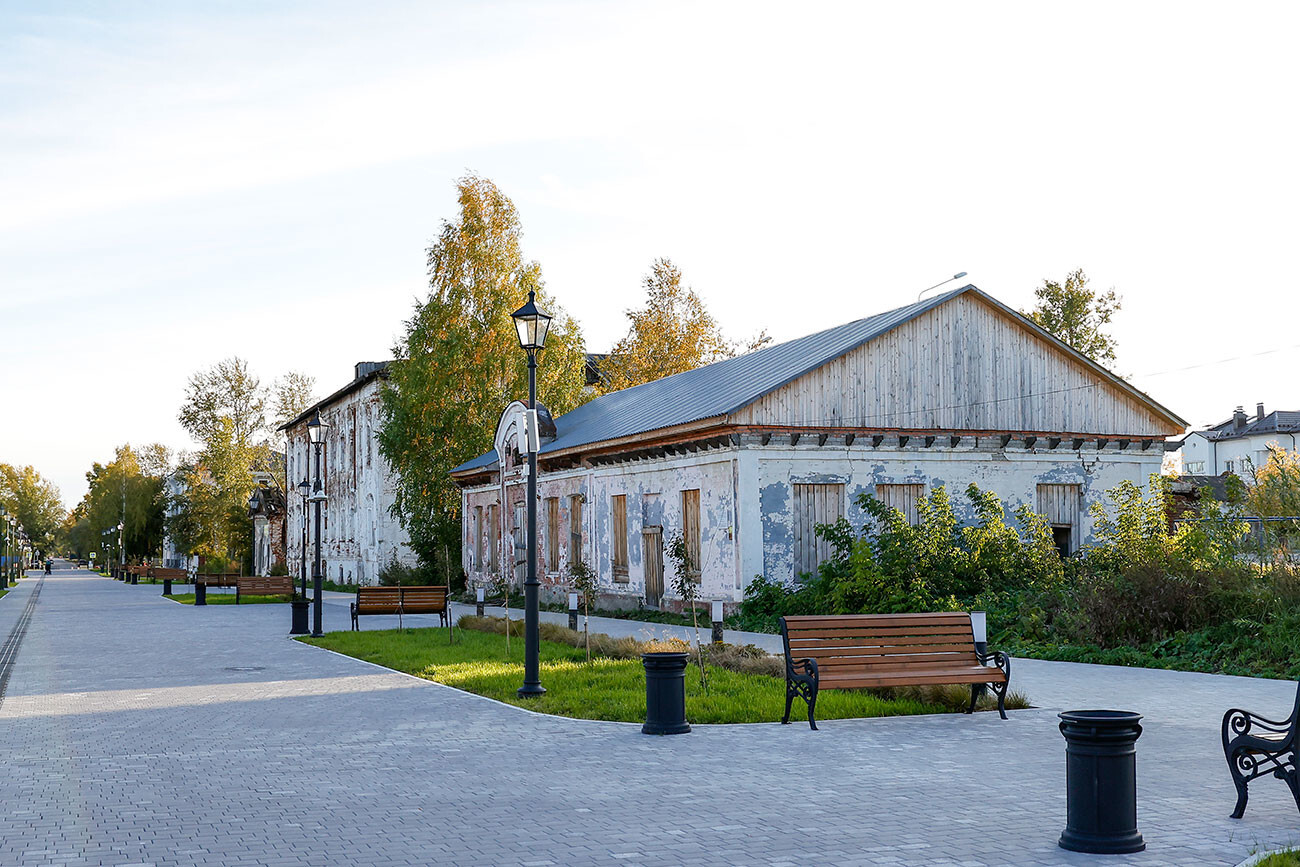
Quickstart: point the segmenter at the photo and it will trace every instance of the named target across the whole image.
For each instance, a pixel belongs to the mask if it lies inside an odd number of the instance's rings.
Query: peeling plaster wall
[[[322,467],[327,501],[322,508],[322,560],[325,579],[370,585],[377,584],[380,570],[394,559],[406,565],[417,565],[404,528],[389,512],[395,498],[395,478],[378,447],[377,437],[380,424],[380,379],[376,378],[320,410],[322,419],[328,426]],[[297,581],[303,565],[303,535],[304,503],[296,485],[304,478],[315,478],[315,461],[304,422],[286,431],[288,506],[286,557],[289,574]],[[310,578],[314,526],[312,505],[307,502],[308,542],[306,571]]]
[[[1147,451],[1087,453],[1023,449],[979,449],[973,446],[951,450],[791,447],[770,446],[759,449],[759,477],[764,575],[770,580],[793,581],[794,573],[792,483],[841,483],[845,485],[845,516],[855,528],[861,529],[867,517],[855,503],[861,493],[875,493],[877,484],[921,483],[927,492],[945,485],[959,521],[975,519],[964,489],[972,483],[1001,497],[1009,520],[1015,507],[1023,503],[1038,510],[1037,484],[1080,485],[1083,544],[1091,540],[1092,522],[1088,509],[1093,502],[1104,502],[1105,492],[1125,480],[1144,485],[1151,473],[1158,473],[1163,455],[1159,448]]]
[[[877,484],[920,483],[928,491],[946,485],[959,520],[974,520],[965,489],[971,482],[1000,496],[1011,520],[1014,508],[1022,503],[1038,510],[1038,484],[1080,485],[1082,544],[1091,539],[1092,523],[1087,510],[1093,502],[1104,502],[1104,493],[1126,479],[1140,485],[1161,468],[1161,449],[1119,451],[1113,446],[1101,452],[993,447],[989,439],[966,437],[959,446],[949,449],[766,445],[753,444],[689,455],[543,474],[539,480],[538,531],[543,597],[562,600],[570,551],[571,495],[584,495],[582,555],[598,574],[604,604],[636,607],[645,599],[645,561],[642,548],[643,527],[662,526],[665,551],[671,534],[682,532],[682,490],[697,488],[701,491],[701,599],[742,600],[745,586],[756,575],[788,582],[793,580],[794,544],[793,484],[844,484],[846,518],[859,530],[867,518],[855,502],[860,493],[875,493]],[[489,505],[501,502],[501,486],[494,483],[467,488],[462,492],[464,566],[473,586],[491,583],[485,545],[500,543],[500,571],[513,574],[513,507],[501,512],[497,528],[484,528],[483,562],[475,561],[474,507],[481,507],[486,524]],[[615,581],[611,557],[611,497],[621,494],[627,497],[628,579]],[[548,570],[545,500],[560,496],[560,570]],[[524,479],[517,476],[506,485],[507,506],[523,501]],[[681,606],[671,589],[673,565],[665,555],[665,608]]]
[[[736,516],[734,490],[735,451],[714,451],[686,457],[542,474],[538,481],[538,562],[544,597],[557,600],[566,593],[567,569],[574,556],[570,543],[572,495],[583,495],[582,557],[595,569],[607,604],[636,606],[645,596],[645,561],[642,543],[643,527],[663,527],[665,607],[678,607],[680,601],[670,588],[675,568],[666,554],[669,537],[682,531],[682,490],[700,489],[701,557],[700,599],[737,599],[737,573]],[[507,509],[498,511],[498,526],[483,529],[482,557],[475,559],[475,508],[482,508],[483,523],[487,524],[488,507],[502,501],[499,483],[465,488],[462,498],[463,565],[472,585],[492,584],[486,545],[499,544],[499,574],[513,573],[514,504],[523,501],[525,480],[521,477],[506,484]],[[627,512],[628,576],[615,581],[612,566],[611,497],[625,495]],[[559,570],[549,570],[546,550],[548,542],[545,502],[548,497],[560,497]]]

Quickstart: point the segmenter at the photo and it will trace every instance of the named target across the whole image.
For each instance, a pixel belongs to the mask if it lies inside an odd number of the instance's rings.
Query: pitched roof
[[[387,377],[387,369],[390,362],[364,362],[357,365],[357,374],[353,380],[332,394],[310,406],[298,416],[281,425],[277,430],[286,431],[309,419],[317,409],[322,409],[339,401],[374,379]]]
[[[763,396],[919,316],[963,294],[972,293],[1036,331],[1043,337],[1168,417],[1186,423],[1123,380],[1096,364],[971,284],[924,300],[796,339],[599,397],[555,419],[558,437],[542,445],[540,455],[732,414]],[[498,461],[494,450],[453,468],[452,475],[493,466]]]
[[[1217,441],[1246,437],[1254,435],[1279,432],[1290,433],[1300,433],[1300,411],[1274,411],[1259,419],[1249,416],[1245,425],[1240,431],[1235,429],[1233,417],[1202,431],[1195,432]]]

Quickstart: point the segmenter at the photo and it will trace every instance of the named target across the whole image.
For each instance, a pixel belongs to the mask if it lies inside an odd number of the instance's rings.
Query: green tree
[[[17,467],[0,462],[0,503],[5,506],[9,514],[15,516],[37,548],[43,551],[49,551],[62,527],[67,514],[63,506],[58,488],[39,474],[32,466]]]
[[[314,392],[315,378],[296,371],[290,371],[275,381],[272,386],[272,395],[275,419],[273,425],[276,429],[300,415],[315,402]]]
[[[1033,310],[1024,315],[1057,338],[1097,362],[1111,364],[1115,362],[1116,340],[1105,331],[1116,312],[1121,309],[1121,302],[1113,289],[1099,293],[1088,286],[1089,280],[1081,268],[1068,274],[1063,284],[1048,280],[1035,290],[1037,302]]]
[[[670,260],[661,258],[652,263],[651,272],[642,280],[647,302],[643,308],[625,311],[630,323],[628,332],[613,348],[610,354],[601,364],[601,375],[607,390],[616,391],[686,371],[732,356],[737,350],[724,337],[716,320],[708,311],[696,292],[683,284],[681,271]],[[767,342],[766,335],[761,335],[743,350],[757,348]]]
[[[161,551],[164,526],[163,509],[163,479],[169,468],[169,451],[159,443],[136,449],[126,443],[116,449],[114,459],[106,464],[95,463],[87,474],[88,491],[71,514],[67,540],[77,556],[87,557],[91,551],[99,552],[99,558],[104,558],[110,546],[116,555],[118,533],[111,533],[111,546],[103,533],[121,524],[127,557],[136,560],[155,558]]]
[[[181,549],[224,564],[247,559],[251,548],[251,526],[246,505],[254,485],[254,472],[267,473],[283,490],[282,463],[274,458],[267,415],[269,394],[244,359],[233,357],[191,375],[178,419],[200,448],[196,456],[181,467],[184,492],[173,505],[169,529]],[[303,383],[310,391],[310,381],[298,374],[290,374],[275,391],[276,409],[292,409],[294,402],[302,400]]]
[[[545,293],[539,264],[525,260],[520,247],[521,225],[515,206],[491,181],[471,174],[458,182],[459,217],[444,223],[436,240],[427,252],[430,292],[405,325],[383,392],[383,423],[378,437],[380,450],[398,476],[394,510],[410,536],[412,547],[426,565],[432,566],[442,546],[459,555],[459,492],[448,474],[457,465],[492,448],[497,420],[509,400],[527,398],[527,367],[510,314],[525,301],[530,288],[537,293],[537,304],[555,317],[538,368],[538,398],[556,417],[584,401],[585,352],[579,327]]]

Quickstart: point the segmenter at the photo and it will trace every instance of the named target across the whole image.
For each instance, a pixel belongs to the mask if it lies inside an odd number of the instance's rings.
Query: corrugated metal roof
[[[719,362],[599,397],[556,419],[557,439],[542,445],[541,454],[609,440],[730,414],[810,371],[974,287],[966,286],[913,304]],[[454,468],[453,474],[496,464],[495,450]]]
[[[1065,344],[976,287],[970,284],[925,300],[790,341],[597,398],[556,419],[557,439],[542,445],[540,455],[731,414],[774,390],[924,313],[969,291],[1018,320],[1046,340],[1090,367],[1155,410],[1181,425],[1187,423],[1128,383]],[[484,468],[497,463],[494,450],[452,469],[453,474]]]

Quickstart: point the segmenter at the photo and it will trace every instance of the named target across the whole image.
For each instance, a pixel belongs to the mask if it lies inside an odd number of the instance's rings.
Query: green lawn
[[[0,598],[7,594],[8,590],[9,589],[0,589]]]
[[[240,597],[240,604],[252,604],[285,603],[291,600],[285,596],[273,596],[247,595]],[[224,593],[209,591],[206,595],[206,604],[211,605],[236,605],[236,596],[234,592]],[[182,604],[193,605],[196,597],[192,592],[185,594],[172,594],[165,597],[173,600]]]
[[[1278,852],[1268,856],[1258,863],[1256,867],[1300,867],[1300,850],[1286,850],[1288,851]]]
[[[539,712],[575,718],[638,722],[645,721],[645,674],[640,660],[595,659],[588,665],[583,650],[543,640],[540,647],[541,680],[548,692],[542,697],[523,701],[514,694],[523,678],[523,641],[513,637],[507,657],[504,635],[457,629],[454,644],[449,645],[447,629],[429,629],[332,632],[318,639],[300,638],[304,642]],[[784,709],[785,681],[763,675],[741,674],[709,666],[709,694],[703,694],[697,667],[686,670],[687,717],[693,723],[778,722]],[[946,712],[943,706],[911,700],[892,700],[857,691],[825,691],[818,696],[817,715],[821,720]],[[803,703],[797,701],[791,721],[806,725]]]

